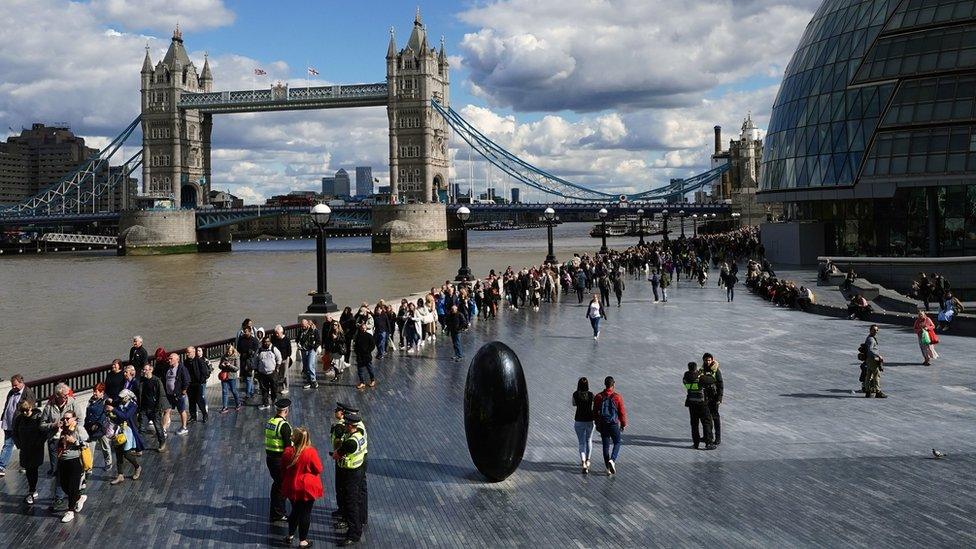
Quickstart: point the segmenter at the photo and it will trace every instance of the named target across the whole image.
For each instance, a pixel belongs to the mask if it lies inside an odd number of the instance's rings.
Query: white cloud
[[[663,0],[499,0],[460,13],[461,20],[481,29],[465,35],[461,43],[464,66],[470,70],[472,91],[495,105],[530,111],[556,111],[568,109],[581,112],[690,105],[703,94],[720,85],[738,82],[755,75],[780,74],[812,13],[815,0],[729,0],[690,2]]]
[[[130,28],[141,29],[151,29],[164,32],[171,32],[178,24],[182,30],[192,31],[229,25],[235,20],[235,14],[224,5],[223,0],[93,0],[90,6],[106,20],[122,22]]]

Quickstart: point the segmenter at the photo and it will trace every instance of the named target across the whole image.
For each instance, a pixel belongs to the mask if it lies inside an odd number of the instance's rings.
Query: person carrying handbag
[[[917,336],[919,345],[923,358],[923,366],[930,366],[932,360],[938,359],[939,355],[935,349],[935,345],[938,344],[939,340],[935,331],[935,324],[927,315],[924,311],[919,310],[913,326],[913,330]]]

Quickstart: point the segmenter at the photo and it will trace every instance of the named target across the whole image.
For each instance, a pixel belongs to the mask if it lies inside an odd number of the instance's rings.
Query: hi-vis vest
[[[355,440],[357,444],[357,450],[344,456],[339,462],[339,467],[346,469],[354,469],[362,466],[366,456],[367,450],[367,441],[365,432],[361,431],[357,431],[344,437],[343,441],[351,440]]]
[[[341,421],[333,424],[330,430],[330,443],[333,449],[337,449],[341,443],[343,438],[346,434],[345,423]],[[365,423],[361,421],[355,424],[356,427],[365,433]]]
[[[282,425],[287,423],[285,419],[281,417],[276,416],[267,421],[264,432],[265,434],[265,449],[269,452],[282,453],[285,448],[285,443],[280,434]]]

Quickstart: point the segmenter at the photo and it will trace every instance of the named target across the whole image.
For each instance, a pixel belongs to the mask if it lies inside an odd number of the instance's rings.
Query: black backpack
[[[699,384],[706,399],[710,401],[716,399],[718,391],[715,377],[710,373],[704,371],[699,378]]]

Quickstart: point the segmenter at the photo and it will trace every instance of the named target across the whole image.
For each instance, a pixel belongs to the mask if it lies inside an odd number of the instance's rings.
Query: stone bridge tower
[[[392,29],[387,55],[388,109],[390,145],[390,175],[391,191],[400,203],[417,202],[423,203],[443,201],[448,188],[449,164],[448,126],[446,121],[431,105],[432,99],[447,108],[450,104],[449,89],[449,66],[442,39],[439,51],[428,45],[427,34],[418,9],[411,34],[405,48],[398,51]]]
[[[211,114],[202,114],[197,110],[180,109],[178,105],[182,92],[208,92],[212,90],[213,80],[208,59],[199,73],[185,50],[181,31],[177,28],[173,34],[170,46],[163,59],[153,66],[148,47],[141,72],[141,101],[143,144],[143,190],[145,195],[159,199],[171,199],[174,208],[193,208],[208,202],[210,186],[210,150],[212,119]]]

